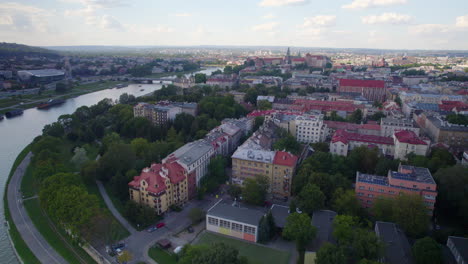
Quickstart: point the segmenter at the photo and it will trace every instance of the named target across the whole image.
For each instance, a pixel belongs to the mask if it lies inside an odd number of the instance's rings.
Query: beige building
[[[171,205],[182,205],[188,201],[188,185],[186,171],[176,162],[170,162],[172,163],[152,164],[151,167],[143,169],[140,175],[135,177],[129,184],[129,189],[130,199],[140,204],[144,204],[151,208],[154,208],[158,214],[162,214],[168,210]]]
[[[428,152],[430,144],[430,140],[424,140],[418,137],[413,131],[407,130],[401,130],[403,131],[396,132],[393,136],[395,148],[394,153],[394,159],[406,160],[407,155],[411,153],[418,155],[426,156]]]

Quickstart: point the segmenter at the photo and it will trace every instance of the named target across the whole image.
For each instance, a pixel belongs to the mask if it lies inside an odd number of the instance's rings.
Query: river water
[[[115,100],[119,98],[121,94],[126,93],[138,96],[147,94],[161,88],[163,84],[130,84],[128,87],[117,89],[116,88],[103,90],[79,96],[79,97],[68,99],[63,105],[45,110],[38,110],[35,108],[25,110],[23,115],[8,119],[6,118],[0,122],[0,197],[3,197],[6,182],[13,163],[19,153],[37,136],[41,134],[44,126],[56,121],[60,115],[71,114],[78,108],[82,106],[90,106],[95,104],[106,97]],[[0,204],[0,263],[10,263],[15,264],[19,263],[15,256],[11,245],[7,236],[6,226],[3,224],[5,220],[4,215],[4,205],[2,201]],[[220,68],[208,68],[200,71],[202,73],[208,74]]]

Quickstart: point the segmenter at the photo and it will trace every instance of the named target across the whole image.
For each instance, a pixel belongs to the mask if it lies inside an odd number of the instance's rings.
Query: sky
[[[352,48],[403,49],[468,49],[468,0],[294,0],[96,0],[20,0],[16,1],[0,0],[0,42],[13,42],[37,46],[114,45],[124,46],[135,45],[189,46],[196,45],[226,45]]]

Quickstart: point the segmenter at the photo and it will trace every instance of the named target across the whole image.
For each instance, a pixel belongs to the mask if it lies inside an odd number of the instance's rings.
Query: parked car
[[[156,226],[157,228],[161,228],[165,226],[165,223],[161,222],[162,223],[158,223]]]
[[[187,229],[187,230],[189,233],[193,233],[194,231],[193,227],[191,226],[190,225]]]
[[[126,244],[125,246],[125,243],[120,243],[112,245],[112,249],[115,251],[117,251],[119,249],[121,250],[125,248]]]
[[[158,228],[156,226],[152,226],[150,227],[146,230],[146,231],[150,233],[156,231]]]

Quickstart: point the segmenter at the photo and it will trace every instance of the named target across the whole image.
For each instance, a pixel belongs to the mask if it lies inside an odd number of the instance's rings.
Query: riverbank
[[[24,159],[31,149],[31,144],[23,149],[17,157],[12,167],[7,180],[3,199],[4,207],[5,219],[8,224],[8,229],[7,233],[10,239],[11,245],[14,250],[17,257],[21,263],[25,263],[40,264],[40,262],[29,248],[21,236],[11,216],[10,209],[8,204],[7,191],[11,178],[19,165]]]
[[[20,97],[16,96],[11,98],[0,99],[0,114],[3,114],[11,110],[16,108],[25,109],[33,108],[37,106],[40,102],[51,99],[67,99],[77,97],[81,95],[112,88],[119,84],[124,84],[128,85],[130,82],[114,81],[99,81],[97,82],[88,84],[84,84],[73,87],[72,89],[62,94],[58,94],[54,91],[47,91],[39,95],[25,95]]]

